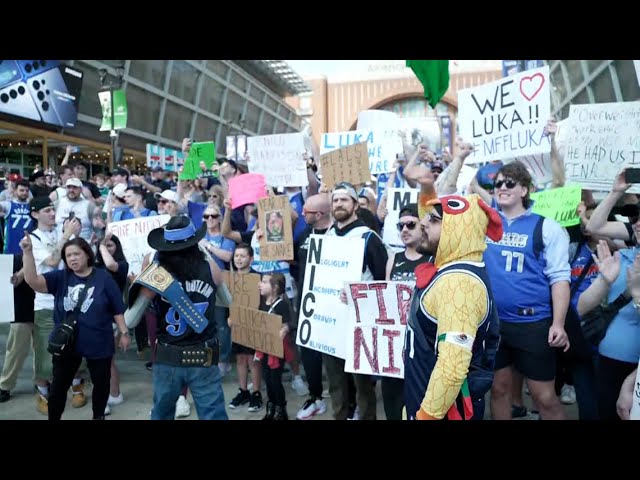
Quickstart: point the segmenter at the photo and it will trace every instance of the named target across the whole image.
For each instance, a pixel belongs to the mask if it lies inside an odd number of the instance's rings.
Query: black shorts
[[[496,354],[495,371],[511,365],[526,378],[537,381],[553,381],[556,374],[556,350],[548,345],[548,333],[552,322],[551,318],[539,321],[522,323],[500,322],[500,343]]]
[[[232,349],[231,349],[233,354],[237,354],[254,355],[255,353],[255,349],[242,345],[236,343],[232,343]]]

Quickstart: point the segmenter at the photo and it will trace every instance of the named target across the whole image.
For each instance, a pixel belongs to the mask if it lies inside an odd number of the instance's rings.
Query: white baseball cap
[[[171,190],[166,190],[161,193],[155,193],[154,196],[158,201],[161,198],[171,201],[175,203],[179,203],[178,201],[178,197],[177,193]]]
[[[119,183],[114,186],[112,190],[114,195],[118,198],[124,198],[127,187],[126,185]]]
[[[83,185],[81,180],[77,178],[73,177],[67,180],[65,184],[65,187],[74,186],[74,187],[83,188]]]

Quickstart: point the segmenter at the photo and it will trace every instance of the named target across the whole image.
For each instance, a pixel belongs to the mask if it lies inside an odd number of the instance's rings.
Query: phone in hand
[[[75,213],[74,211],[70,211],[68,216],[68,220],[71,221],[75,218]]]
[[[625,179],[626,183],[631,184],[636,184],[640,183],[640,168],[629,168],[625,170]]]
[[[73,147],[72,147],[70,151],[72,152],[70,153],[76,153],[80,152],[80,147],[76,146],[75,146]]]

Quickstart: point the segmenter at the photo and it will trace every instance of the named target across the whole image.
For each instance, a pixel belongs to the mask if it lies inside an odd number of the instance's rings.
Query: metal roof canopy
[[[250,62],[266,74],[270,79],[276,83],[285,91],[295,95],[313,91],[304,81],[285,61],[279,60],[251,60]]]

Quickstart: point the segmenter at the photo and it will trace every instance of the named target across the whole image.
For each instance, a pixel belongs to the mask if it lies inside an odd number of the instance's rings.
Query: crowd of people
[[[290,367],[294,392],[308,398],[294,417],[303,421],[328,412],[322,392],[328,387],[333,419],[376,420],[378,381],[386,420],[479,418],[510,419],[529,415],[522,398],[526,391],[541,419],[567,419],[565,404],[577,403],[580,419],[628,419],[640,348],[640,255],[635,254],[640,222],[637,196],[625,193],[630,187],[621,171],[607,196],[598,204],[592,192],[583,189],[579,226],[568,228],[532,212],[531,192],[544,189],[521,162],[494,162],[481,168],[462,196],[456,185],[462,167],[473,148],[459,138],[453,152],[438,157],[424,146],[407,142],[384,186],[419,190],[418,202],[403,206],[396,227],[405,248],[393,250],[381,240],[387,211],[386,192],[378,198],[377,178],[362,184],[324,185],[314,157],[304,154],[309,182],[307,186],[267,187],[269,195],[286,195],[291,206],[294,261],[261,261],[259,239],[283,240],[283,217],[272,212],[263,233],[258,224],[256,203],[232,208],[228,181],[247,172],[252,158],[218,160],[216,176],[183,181],[156,166],[148,178],[121,168],[88,179],[86,163],[70,160],[70,147],[58,172],[38,170],[29,179],[7,178],[0,196],[3,253],[14,255],[15,322],[11,323],[0,383],[0,402],[10,401],[23,362],[33,348],[36,409],[50,419],[62,418],[68,389],[72,389],[72,407],[84,407],[87,369],[92,381],[92,419],[102,419],[125,400],[116,363],[116,347],[127,349],[132,335],[139,353],[151,347],[152,360],[145,366],[153,373],[153,420],[190,415],[189,390],[200,419],[227,419],[226,408],[263,412],[265,421],[289,419],[283,379],[285,364]],[[362,281],[416,281],[405,341],[405,379],[345,373],[345,360],[295,344],[310,235],[365,238]],[[259,274],[260,311],[281,315],[284,359],[232,342],[222,271]],[[111,222],[164,214],[171,216],[168,224],[149,233],[148,243],[157,253],[146,256],[141,274],[132,276],[119,239],[106,230]],[[53,356],[47,347],[54,328],[72,313],[77,319],[76,339],[72,350]],[[562,159],[554,145],[555,122],[550,119],[545,133],[552,138],[553,188],[564,186]],[[226,403],[220,386],[235,364],[239,393]],[[192,141],[184,138],[181,149],[188,155]],[[262,381],[266,384],[267,400],[262,401]],[[489,394],[489,412],[485,412],[485,395]]]

